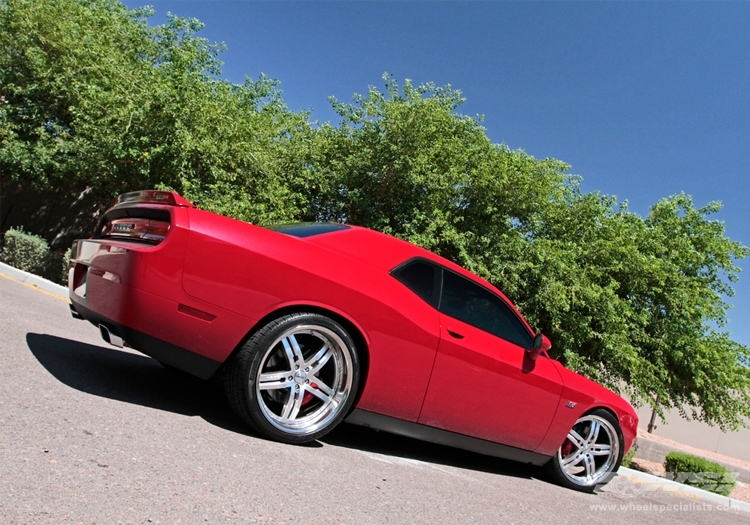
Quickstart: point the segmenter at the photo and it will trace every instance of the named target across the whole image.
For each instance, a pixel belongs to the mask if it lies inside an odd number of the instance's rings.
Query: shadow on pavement
[[[165,368],[152,358],[115,349],[102,347],[45,334],[27,333],[26,339],[29,349],[42,366],[63,384],[80,391],[102,397],[189,416],[199,416],[211,424],[234,432],[255,436],[236,417],[227,403],[220,385],[201,380],[185,373]]]
[[[227,403],[221,385],[199,379],[181,372],[165,368],[155,360],[147,356],[85,343],[45,334],[28,333],[26,339],[29,349],[42,366],[63,384],[80,391],[97,396],[189,416],[197,416],[216,426],[234,432],[255,437],[260,437],[240,422]],[[323,438],[321,443],[384,455],[422,461],[428,463],[527,479],[535,478],[547,480],[541,468],[510,461],[352,425],[343,424]],[[318,447],[323,446],[319,441],[306,446]]]
[[[407,437],[392,434],[354,425],[344,424],[320,440],[324,443],[383,455],[421,461],[427,463],[520,478],[547,480],[542,468],[446,446],[430,443]]]

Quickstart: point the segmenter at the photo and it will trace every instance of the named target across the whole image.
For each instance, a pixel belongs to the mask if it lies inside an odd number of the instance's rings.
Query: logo
[[[642,483],[632,481],[625,477],[621,476],[617,476],[606,485],[606,492],[612,493],[624,498],[635,498],[646,492],[652,492],[656,490],[655,487]]]

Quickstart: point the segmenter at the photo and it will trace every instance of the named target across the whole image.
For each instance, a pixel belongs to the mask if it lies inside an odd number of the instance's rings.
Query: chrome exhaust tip
[[[121,337],[112,332],[104,325],[100,323],[99,327],[102,338],[104,341],[114,346],[121,348],[125,345]]]
[[[80,313],[78,313],[72,303],[69,303],[70,312],[73,318],[81,320],[85,319],[84,318]]]

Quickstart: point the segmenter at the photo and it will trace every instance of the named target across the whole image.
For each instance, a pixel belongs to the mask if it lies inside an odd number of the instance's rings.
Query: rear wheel
[[[610,479],[612,474],[618,470],[623,456],[623,436],[616,419],[606,410],[598,409],[578,419],[569,432],[563,444],[546,466],[556,481],[565,486],[579,491],[592,492],[597,485],[607,483]]]
[[[226,382],[227,395],[234,410],[244,421],[269,438],[288,443],[303,443],[316,440],[330,431],[343,420],[353,403],[359,380],[359,360],[354,342],[343,327],[328,317],[313,313],[299,313],[285,316],[271,322],[253,335],[239,351],[229,371]]]

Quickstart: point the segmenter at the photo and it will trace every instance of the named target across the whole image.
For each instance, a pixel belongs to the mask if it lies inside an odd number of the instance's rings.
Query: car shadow
[[[30,351],[42,366],[59,381],[74,389],[97,396],[189,416],[197,416],[216,426],[238,433],[257,436],[240,422],[228,405],[221,385],[199,379],[186,373],[166,368],[155,360],[147,356],[85,343],[45,334],[27,333],[26,340]]]
[[[155,360],[147,356],[81,342],[46,334],[28,333],[26,339],[29,349],[41,365],[54,377],[67,386],[88,394],[192,417],[197,416],[211,424],[235,433],[261,438],[238,419],[227,402],[220,384],[202,380],[181,372],[165,368]],[[306,446],[321,447],[322,443],[366,452],[470,470],[520,478],[548,480],[541,468],[533,466],[378,431],[363,427],[343,424],[319,441]]]
[[[541,467],[525,464],[442,445],[421,441],[413,438],[392,434],[345,423],[320,440],[327,444],[354,449],[381,455],[419,461],[426,463],[519,478],[547,480]]]

